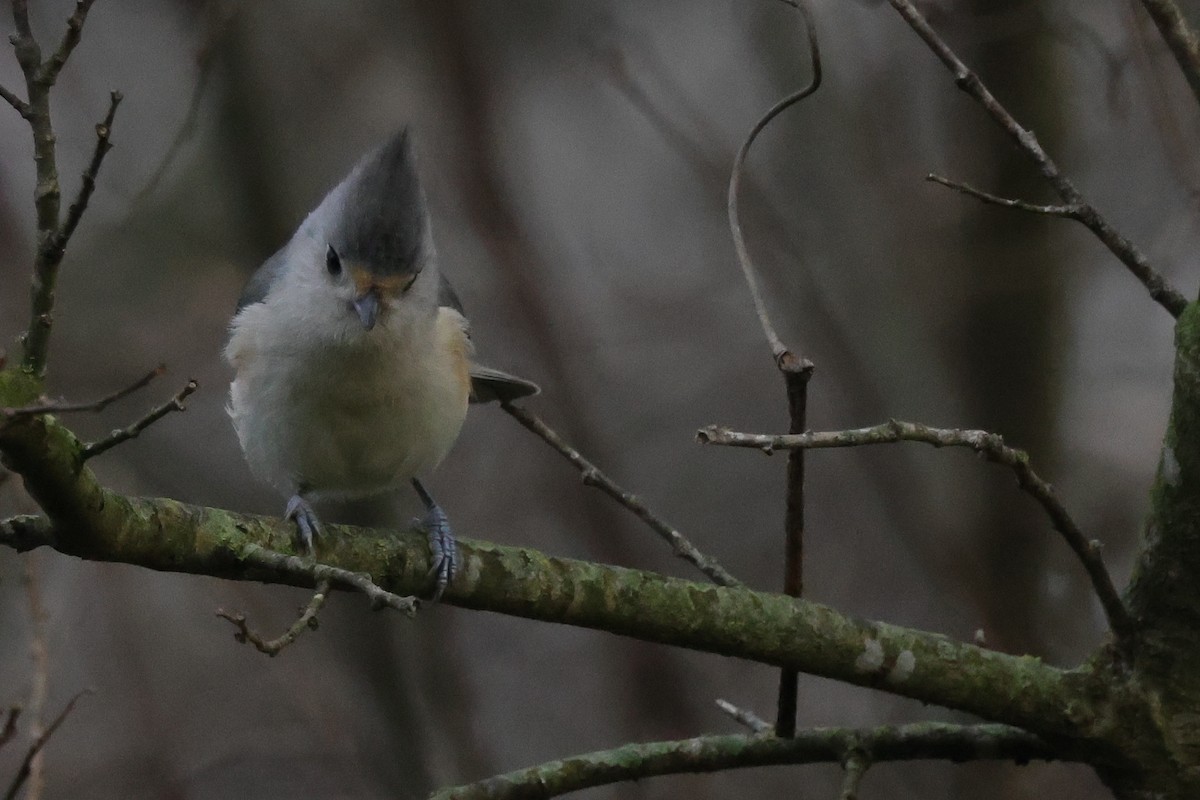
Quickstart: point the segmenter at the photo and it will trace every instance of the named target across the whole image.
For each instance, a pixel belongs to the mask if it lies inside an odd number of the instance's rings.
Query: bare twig
[[[739,768],[791,764],[843,762],[849,753],[859,751],[867,761],[878,762],[925,759],[962,761],[975,760],[1009,760],[1022,763],[1035,759],[1065,758],[1028,732],[1001,725],[958,726],[934,722],[859,731],[841,728],[804,730],[791,739],[748,735],[704,736],[685,740],[626,745],[616,749],[584,754],[497,776],[472,784],[439,790],[429,800],[506,800],[510,798],[550,798],[586,788],[668,774],[711,772]]]
[[[0,747],[2,747],[15,736],[17,722],[22,712],[22,707],[15,705],[9,707],[3,727],[0,730]]]
[[[909,422],[893,420],[876,426],[849,430],[778,435],[740,433],[712,425],[696,432],[700,443],[759,449],[768,454],[778,449],[853,447],[906,441],[927,443],[939,447],[969,447],[992,461],[1010,467],[1016,475],[1019,486],[1040,504],[1052,523],[1084,566],[1118,642],[1128,645],[1132,642],[1133,623],[1104,565],[1101,542],[1086,537],[1048,484],[1033,471],[1025,452],[1005,445],[1000,435],[979,430],[942,429]]]
[[[844,779],[840,796],[840,800],[857,800],[859,786],[866,772],[870,766],[870,760],[866,753],[858,748],[853,748],[843,760]]]
[[[285,632],[275,639],[265,640],[249,627],[244,614],[227,612],[223,609],[218,609],[216,615],[234,624],[239,629],[234,638],[241,643],[248,642],[261,652],[269,656],[273,657],[290,645],[305,631],[317,628],[317,614],[326,602],[331,586],[329,578],[318,581],[316,591],[297,619]]]
[[[774,728],[751,710],[739,707],[723,699],[718,698],[715,702],[719,709],[741,724],[745,726],[758,735],[768,735],[774,733]]]
[[[420,601],[414,597],[403,597],[387,591],[375,583],[369,574],[356,572],[273,551],[255,545],[251,545],[239,552],[239,558],[244,562],[257,565],[280,573],[309,578],[318,586],[324,581],[354,589],[366,595],[374,609],[390,607],[410,617],[415,615]]]
[[[1084,208],[1077,205],[1040,205],[1031,203],[1018,199],[1005,198],[974,188],[968,184],[952,180],[936,174],[931,173],[926,176],[927,181],[934,182],[975,198],[983,202],[1007,208],[1015,209],[1037,214],[1074,219],[1078,219]]]
[[[798,449],[788,452],[785,525],[784,592],[792,597],[801,597],[803,593],[803,544],[805,521],[805,450]],[[797,434],[807,429],[808,387],[814,368],[809,360],[786,357],[776,361],[784,378],[789,411],[789,431]],[[798,702],[799,671],[786,667],[781,669],[777,703],[775,731],[781,737],[790,737],[795,733]]]
[[[48,693],[49,673],[49,658],[46,633],[47,614],[43,603],[36,554],[28,554],[23,561],[25,586],[28,601],[32,633],[30,646],[33,665],[33,678],[29,701],[30,733],[35,739],[43,733],[43,716]],[[30,761],[29,787],[24,800],[40,800],[44,790],[44,754],[40,752]]]
[[[7,420],[50,413],[98,412],[103,410],[113,403],[134,393],[146,386],[166,371],[165,365],[160,364],[133,383],[98,400],[87,402],[71,403],[63,401],[49,401],[29,406],[14,408],[0,408],[0,423]]]
[[[10,104],[22,117],[28,119],[30,113],[30,108],[28,104],[13,92],[0,84],[0,97]]]
[[[808,384],[813,371],[813,363],[793,353],[782,341],[773,327],[742,232],[738,206],[738,194],[746,157],[754,141],[770,122],[784,110],[814,93],[820,87],[822,72],[819,45],[814,19],[806,0],[782,0],[799,12],[806,32],[811,62],[811,78],[809,84],[778,102],[757,121],[738,150],[730,176],[727,197],[728,221],[738,260],[762,328],[778,368],[784,376],[789,408],[790,429],[798,432],[805,429]],[[788,466],[785,526],[785,593],[797,597],[802,594],[804,506],[804,457],[802,453],[789,455]],[[798,685],[798,672],[785,667],[781,672],[777,708],[776,733],[787,738],[795,732]]]
[[[763,330],[777,362],[781,361],[788,351],[773,327],[742,232],[738,206],[738,195],[745,161],[751,146],[763,129],[784,110],[814,93],[820,86],[822,73],[818,39],[811,11],[804,1],[784,0],[801,14],[807,36],[811,62],[812,77],[808,85],[782,99],[766,112],[754,125],[736,154],[729,182],[727,196],[727,211],[729,225],[737,257]]]
[[[538,416],[520,406],[505,402],[500,407],[527,429],[542,439],[579,470],[585,485],[597,488],[615,500],[644,522],[671,546],[675,555],[691,563],[715,583],[727,586],[739,586],[743,585],[714,559],[702,553],[682,534],[651,511],[639,497],[621,488],[544,423]]]
[[[67,21],[67,28],[56,50],[41,67],[39,78],[49,86],[53,85],[58,75],[81,38],[82,30],[89,10],[95,0],[77,0],[75,10]]]
[[[44,731],[32,743],[18,771],[5,794],[4,800],[14,800],[30,773],[32,763],[58,728],[71,712],[80,698],[86,694],[91,694],[91,689],[84,689],[71,698],[63,709]]]
[[[181,412],[186,410],[184,400],[198,389],[198,382],[190,379],[183,389],[167,402],[154,408],[143,417],[127,427],[114,430],[106,438],[84,445],[81,451],[81,457],[85,461],[137,436],[148,427],[172,412],[176,411]]]
[[[1200,101],[1200,44],[1195,30],[1191,28],[1177,4],[1172,0],[1141,0],[1142,5],[1154,22],[1163,38],[1176,60],[1195,97]]]
[[[1147,289],[1151,297],[1175,317],[1179,317],[1187,303],[1187,299],[1150,265],[1144,254],[1131,242],[1114,229],[1110,224],[1083,196],[1063,174],[1041,146],[1033,132],[1022,127],[991,93],[976,74],[970,70],[932,28],[910,0],[888,0],[891,4],[955,77],[956,85],[979,103],[992,118],[1012,139],[1019,149],[1027,155],[1066,205],[1077,209],[1070,217],[1085,225],[1126,267]]]
[[[33,139],[36,180],[34,196],[38,245],[32,272],[29,325],[22,339],[24,352],[21,366],[28,372],[39,377],[45,371],[50,333],[53,323],[54,294],[63,253],[60,241],[63,231],[60,226],[61,194],[56,158],[56,139],[51,119],[50,92],[71,53],[80,40],[84,23],[94,0],[77,0],[75,9],[67,21],[67,28],[55,51],[43,63],[41,49],[33,34],[30,24],[27,0],[12,0],[15,34],[10,39],[25,80],[27,100],[22,101],[6,89],[3,96],[29,123]]]
[[[102,122],[96,125],[95,131],[97,139],[91,160],[82,174],[80,186],[76,198],[69,208],[66,218],[55,240],[55,245],[61,256],[80,221],[95,188],[96,178],[106,155],[112,148],[110,138],[116,111],[124,96],[118,91],[111,91],[109,109]]]

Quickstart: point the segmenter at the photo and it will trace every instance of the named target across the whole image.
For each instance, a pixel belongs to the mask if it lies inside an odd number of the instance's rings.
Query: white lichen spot
[[[898,654],[895,664],[888,673],[885,679],[889,684],[900,684],[911,678],[916,666],[916,658],[914,654],[911,650],[905,649]]]
[[[1172,447],[1164,446],[1162,453],[1161,466],[1161,475],[1166,484],[1172,486],[1177,486],[1180,481],[1180,466]]]
[[[872,638],[866,638],[864,642],[864,649],[855,662],[855,667],[858,672],[869,673],[878,671],[883,665],[885,658],[884,650],[880,642]]]

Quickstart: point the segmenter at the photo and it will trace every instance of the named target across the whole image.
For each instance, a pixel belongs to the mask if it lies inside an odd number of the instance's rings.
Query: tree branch
[[[53,323],[54,294],[63,253],[59,241],[62,234],[60,227],[61,191],[56,161],[56,139],[50,114],[50,92],[59,74],[81,37],[82,29],[93,0],[77,0],[75,9],[67,22],[67,29],[55,52],[44,62],[30,25],[27,0],[13,0],[12,4],[16,33],[10,38],[25,80],[28,100],[21,105],[12,102],[15,98],[10,91],[5,97],[29,123],[33,139],[36,170],[35,199],[37,242],[30,293],[30,321],[22,340],[24,349],[22,367],[29,374],[40,377],[45,371],[50,333]]]
[[[1073,219],[1077,219],[1082,212],[1082,207],[1075,205],[1041,205],[1029,203],[1022,200],[1005,198],[979,190],[967,184],[952,180],[936,174],[931,173],[926,176],[926,180],[936,183],[972,197],[986,203],[1037,214]]]
[[[670,545],[676,556],[692,564],[715,583],[726,586],[739,586],[743,585],[715,559],[702,553],[680,532],[652,512],[638,496],[621,488],[533,413],[522,407],[503,401],[501,408],[528,430],[543,440],[579,470],[585,485],[597,488],[634,514]]]
[[[41,67],[38,79],[49,87],[53,85],[72,52],[79,42],[87,15],[94,0],[77,0],[75,9],[67,21],[67,28],[56,50]]]
[[[183,412],[187,409],[183,401],[198,389],[196,380],[189,380],[183,389],[167,402],[154,408],[143,417],[125,428],[115,430],[106,438],[82,446],[81,458],[84,462],[124,442],[137,437],[144,430],[173,411]]]
[[[510,798],[550,798],[587,788],[660,775],[711,772],[739,768],[794,764],[840,762],[856,751],[877,762],[928,759],[960,761],[988,759],[1024,763],[1034,759],[1053,760],[1061,757],[1039,739],[1019,729],[994,725],[961,726],[936,723],[922,723],[869,730],[834,728],[805,730],[790,739],[741,735],[705,736],[690,739],[627,745],[610,750],[584,754],[501,775],[472,784],[439,790],[429,800],[506,800]]]
[[[0,96],[14,108],[22,118],[28,119],[30,112],[30,108],[28,104],[13,92],[0,84]]]
[[[22,707],[15,705],[8,708],[3,726],[0,730],[0,747],[2,747],[10,741],[15,735],[17,722],[22,712]]]
[[[744,238],[739,215],[738,196],[745,161],[752,145],[759,135],[773,119],[786,109],[814,93],[820,86],[822,73],[819,44],[811,11],[804,1],[783,0],[801,14],[807,37],[811,61],[811,79],[808,85],[782,99],[766,112],[754,125],[736,154],[729,181],[727,193],[727,208],[728,222],[737,257],[764,333],[777,363],[781,363],[789,352],[774,329],[756,277],[756,271]]]
[[[55,239],[55,246],[61,258],[69,241],[80,221],[95,188],[96,179],[106,154],[112,149],[111,132],[117,108],[124,96],[118,91],[111,91],[109,109],[102,122],[96,125],[96,144],[90,163],[82,174],[81,183],[75,200],[68,209],[67,217]]]
[[[14,800],[25,781],[29,777],[33,761],[74,708],[79,699],[86,694],[90,694],[92,690],[84,689],[71,698],[63,709],[44,731],[34,739],[5,795],[4,800]]]
[[[1200,44],[1197,39],[1197,34],[1190,26],[1174,0],[1141,0],[1142,5],[1157,27],[1160,33],[1176,60],[1196,99],[1200,102]]]
[[[723,699],[717,699],[715,702],[718,708],[740,724],[748,728],[757,735],[766,735],[775,733],[772,725],[761,718],[751,710],[739,707]]]
[[[133,383],[104,397],[94,401],[72,403],[63,401],[44,402],[13,408],[0,406],[0,424],[13,420],[50,413],[57,414],[79,412],[100,412],[113,403],[126,397],[142,389],[166,371],[165,365],[160,364]]]
[[[244,613],[233,613],[218,608],[216,615],[231,622],[238,630],[234,638],[241,643],[250,643],[260,652],[273,657],[295,641],[305,631],[317,628],[317,614],[326,602],[331,586],[329,578],[319,581],[315,592],[295,622],[279,637],[267,640],[250,628]]]
[[[758,449],[768,454],[779,449],[805,449],[864,446],[905,442],[922,442],[938,447],[963,447],[972,449],[994,462],[1007,466],[1016,474],[1019,486],[1040,504],[1052,523],[1084,566],[1118,642],[1127,647],[1132,645],[1134,624],[1103,562],[1101,543],[1086,536],[1054,493],[1051,486],[1033,471],[1025,452],[1005,445],[1001,436],[980,430],[942,429],[909,422],[891,420],[878,426],[848,430],[779,435],[741,433],[714,426],[703,427],[696,433],[700,443]]]
[[[868,755],[862,750],[858,748],[854,748],[848,753],[843,762],[844,777],[840,800],[857,800],[859,786],[863,777],[871,765],[871,761]]]
[[[1026,154],[1064,202],[1077,211],[1070,216],[1087,227],[1126,267],[1147,289],[1151,297],[1175,317],[1179,317],[1187,303],[1186,298],[1156,271],[1136,246],[1113,228],[1062,173],[1041,146],[1033,132],[1022,127],[991,93],[976,74],[970,70],[932,28],[910,0],[888,0],[908,24],[953,74],[958,87],[978,102],[999,126],[1009,135],[1020,150]]]

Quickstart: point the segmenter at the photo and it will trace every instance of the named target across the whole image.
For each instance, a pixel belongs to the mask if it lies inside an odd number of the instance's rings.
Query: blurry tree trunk
[[[1054,465],[1060,394],[1058,368],[1066,338],[1063,262],[1052,252],[1052,239],[1064,224],[1057,220],[1000,209],[962,197],[964,251],[973,255],[948,269],[960,288],[959,317],[947,344],[964,392],[964,423],[999,432],[1013,445],[1037,451],[1040,464]],[[1039,633],[1047,608],[1043,602],[1050,552],[1057,544],[1039,524],[1014,524],[1014,509],[1022,510],[1016,488],[1008,480],[978,480],[980,493],[974,519],[965,520],[952,549],[969,556],[967,566],[979,578],[959,583],[970,595],[989,645],[1003,651],[1046,654],[1048,643]],[[1060,151],[1062,93],[1042,8],[1038,0],[970,0],[957,5],[948,37],[998,97],[1031,129],[1050,152]],[[998,134],[989,128],[986,136],[968,137],[956,162],[972,171],[963,179],[1005,197],[1043,199],[1047,190],[1025,155],[1006,142],[997,143]],[[1023,782],[1012,770],[990,766],[991,781],[954,777],[960,791],[982,800],[1012,800]],[[989,125],[973,107],[964,114],[972,130]],[[1059,615],[1056,625],[1082,624]],[[965,105],[960,94],[952,102]]]
[[[503,285],[519,296],[529,342],[539,349],[545,375],[553,382],[567,437],[599,464],[620,465],[620,456],[596,439],[589,414],[594,411],[594,400],[579,386],[595,381],[595,376],[580,375],[588,360],[570,357],[571,352],[587,352],[576,340],[581,336],[569,317],[556,317],[555,310],[568,307],[555,300],[555,273],[524,227],[518,206],[506,185],[496,147],[498,127],[495,111],[505,96],[503,81],[496,79],[497,65],[479,58],[491,44],[480,35],[480,29],[502,37],[512,13],[509,9],[488,10],[475,4],[470,10],[455,0],[422,7],[454,86],[463,156],[458,176],[459,190],[480,238],[492,253],[494,264],[504,273]],[[688,732],[702,727],[679,655],[624,643],[608,657],[621,664],[619,680],[624,683],[626,723],[633,735],[640,735],[646,719],[657,720],[656,731]],[[588,548],[606,563],[627,564],[637,561],[631,543],[642,536],[631,532],[626,518],[598,498],[585,497],[587,526],[580,532],[588,538]],[[527,29],[537,17],[530,15],[521,36],[535,37],[537,32]],[[645,793],[645,788],[628,786],[628,792]],[[478,21],[480,15],[489,21],[485,26]]]

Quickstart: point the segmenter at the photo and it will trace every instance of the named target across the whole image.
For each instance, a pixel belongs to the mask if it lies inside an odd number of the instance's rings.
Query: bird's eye
[[[342,268],[341,260],[337,253],[330,244],[327,249],[326,258],[326,268],[330,275],[337,276],[341,274]]]

